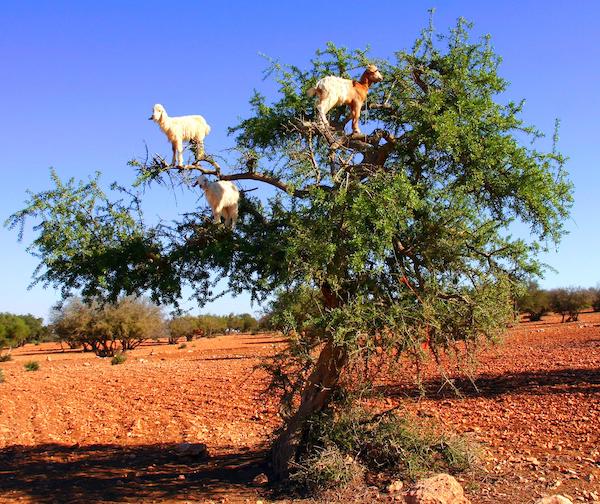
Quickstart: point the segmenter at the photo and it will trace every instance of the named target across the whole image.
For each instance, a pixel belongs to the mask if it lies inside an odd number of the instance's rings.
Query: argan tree
[[[114,303],[100,303],[94,300],[88,300],[87,304],[78,298],[71,298],[65,303],[54,311],[52,318],[52,327],[55,334],[73,348],[81,347],[102,357],[112,356],[118,351],[132,350],[137,347],[147,339],[161,337],[166,333],[163,315],[159,307],[141,298],[126,297]]]
[[[301,449],[308,418],[329,406],[353,361],[367,359],[377,346],[397,356],[426,347],[436,354],[462,341],[470,348],[479,338],[499,335],[513,315],[513,297],[522,279],[541,273],[536,252],[559,241],[571,201],[571,186],[563,169],[564,158],[554,149],[543,151],[535,146],[542,135],[520,119],[523,103],[499,100],[508,85],[497,73],[499,62],[487,38],[471,42],[468,25],[461,19],[446,37],[439,37],[427,28],[409,51],[390,52],[389,59],[373,59],[364,50],[349,51],[328,44],[305,68],[272,62],[266,75],[277,83],[276,97],[268,98],[256,92],[251,99],[252,114],[230,129],[240,159],[228,161],[226,171],[209,154],[180,169],[169,166],[159,157],[131,163],[139,169],[138,183],[150,187],[156,183],[188,180],[191,173],[203,172],[225,180],[248,181],[273,188],[260,200],[249,192],[242,198],[238,225],[234,231],[212,224],[207,214],[191,211],[169,224],[146,225],[141,216],[141,196],[129,189],[113,187],[123,193],[120,201],[111,201],[96,178],[84,183],[63,182],[53,173],[54,189],[31,196],[25,208],[11,216],[9,226],[20,226],[28,216],[39,222],[31,249],[41,260],[34,280],[59,287],[67,294],[77,288],[85,297],[100,296],[114,300],[119,294],[146,293],[156,302],[176,304],[187,284],[200,304],[212,299],[217,281],[225,279],[230,293],[250,292],[254,300],[263,301],[280,288],[292,304],[304,302],[308,309],[288,312],[285,327],[291,344],[273,365],[274,379],[283,386],[289,413],[273,447],[274,470],[283,477]],[[314,103],[305,93],[323,75],[358,76],[367,63],[376,63],[386,79],[372,88],[362,117],[364,134],[345,134],[347,110],[340,108],[330,111],[330,129],[315,122]],[[528,225],[530,233],[521,239],[512,235],[511,222]]]

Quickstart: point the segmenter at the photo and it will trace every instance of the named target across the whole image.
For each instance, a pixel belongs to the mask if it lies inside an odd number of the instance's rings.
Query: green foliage
[[[339,376],[352,361],[368,361],[378,347],[395,356],[418,352],[425,341],[434,353],[451,349],[456,342],[466,342],[469,350],[482,338],[495,338],[513,317],[513,300],[522,281],[542,273],[537,254],[560,241],[572,202],[572,190],[558,146],[545,144],[541,133],[522,121],[523,102],[503,102],[508,83],[498,74],[500,58],[493,52],[489,37],[471,41],[468,23],[461,19],[447,36],[426,29],[411,49],[391,52],[388,60],[371,58],[365,50],[352,51],[329,44],[304,68],[272,61],[266,74],[278,87],[274,97],[254,93],[250,115],[231,128],[239,160],[227,160],[227,176],[210,156],[200,160],[203,171],[234,180],[251,180],[271,185],[277,194],[258,199],[245,194],[240,203],[240,218],[235,231],[212,223],[207,213],[185,213],[174,222],[149,225],[140,214],[140,194],[113,186],[122,199],[113,203],[99,187],[99,175],[87,182],[63,181],[52,171],[54,189],[30,196],[25,207],[8,218],[7,226],[22,229],[26,219],[35,220],[36,237],[29,249],[41,260],[33,281],[62,288],[63,296],[79,290],[86,299],[98,297],[114,301],[124,294],[148,294],[153,301],[177,306],[184,286],[201,305],[216,298],[218,284],[231,293],[250,292],[253,301],[264,301],[275,292],[284,292],[290,309],[278,309],[280,322],[291,343],[271,368],[292,406],[310,377],[329,383],[328,392],[340,386]],[[327,73],[357,78],[367,61],[377,63],[386,79],[369,90],[369,110],[362,113],[364,136],[344,134],[344,107],[330,113],[331,130],[314,123],[314,102],[305,91]],[[155,159],[148,163],[134,162],[140,172],[138,181],[147,191],[152,184],[186,181],[184,176]],[[510,233],[514,222],[530,229],[525,238],[516,238]],[[327,393],[301,412],[327,406]],[[206,319],[207,337],[223,329]],[[328,351],[320,361],[313,358],[318,351]]]
[[[314,447],[309,454],[302,458],[302,460],[296,464],[292,473],[290,479],[302,489],[314,493],[333,488],[342,488],[348,484],[361,478],[365,471],[363,466],[358,463],[350,456],[344,454],[336,446],[329,446],[324,448],[320,448]]]
[[[199,324],[197,318],[193,316],[185,316],[171,319],[168,323],[169,337],[169,343],[174,344],[182,337],[189,341],[193,339],[194,335],[198,333],[199,329]]]
[[[596,312],[600,311],[600,288],[594,288],[596,289],[591,289],[590,296],[591,303],[590,303],[594,311]]]
[[[530,281],[526,284],[525,289],[521,295],[517,297],[517,306],[520,313],[527,313],[530,321],[538,321],[551,310],[550,297],[548,291],[541,289],[536,281]]]
[[[562,315],[562,322],[578,321],[579,313],[586,307],[590,306],[589,292],[581,288],[570,287],[554,289],[549,292],[550,304],[553,311]]]
[[[52,326],[55,333],[73,348],[83,346],[84,350],[92,351],[98,356],[112,356],[119,348],[123,351],[135,348],[141,344],[145,339],[157,338],[165,334],[165,326],[164,319],[161,309],[147,300],[128,297],[120,300],[114,304],[101,304],[97,302],[85,303],[78,298],[71,298],[53,314]]]
[[[258,321],[248,313],[238,315],[232,314],[221,316],[208,314],[196,316],[185,316],[173,318],[169,322],[169,342],[174,345],[181,337],[185,337],[187,341],[192,341],[194,336],[199,336],[212,337],[221,334],[233,332],[242,332],[242,333],[255,331],[258,327]]]
[[[36,361],[29,361],[24,364],[25,371],[35,371],[39,370],[40,366],[38,362]]]
[[[360,407],[342,407],[342,409],[313,417],[309,423],[307,451],[299,463],[299,468],[292,478],[317,486],[324,486],[341,482],[347,482],[352,473],[352,467],[362,467],[370,471],[386,473],[390,478],[414,480],[431,472],[462,472],[473,467],[478,458],[476,447],[462,438],[438,433],[430,426],[419,423],[412,419],[402,418],[391,412],[377,415],[372,414]]]
[[[32,331],[30,327],[23,316],[15,315],[8,313],[0,313],[0,348],[8,346],[10,347],[23,345],[32,335]]]
[[[117,352],[111,359],[111,365],[118,365],[123,363],[127,360],[127,356],[125,353],[121,352]]]

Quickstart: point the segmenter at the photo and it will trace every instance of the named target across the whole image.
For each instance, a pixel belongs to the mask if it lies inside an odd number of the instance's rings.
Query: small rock
[[[527,457],[525,460],[535,466],[539,466],[540,464],[540,463],[538,459],[534,457]]]
[[[257,485],[264,485],[268,483],[268,477],[265,473],[261,473],[259,474],[253,478],[253,483]]]
[[[84,362],[83,365],[87,367],[91,366],[91,363],[87,362]]]
[[[180,480],[184,480],[186,479],[185,475],[181,474],[179,475],[178,475],[177,479]]]
[[[545,497],[536,501],[535,504],[573,504],[573,502],[569,499],[561,495],[557,494],[556,495]]]
[[[402,491],[402,490],[404,486],[403,482],[400,480],[396,480],[392,482],[386,487],[387,492],[390,493],[396,493]]]
[[[49,356],[47,356],[46,359],[48,362],[52,361],[52,358]]]
[[[439,474],[430,478],[420,481],[405,495],[406,504],[470,504],[470,502],[464,495],[463,489],[456,479],[447,474]]]
[[[207,455],[207,446],[202,443],[191,443],[185,442],[177,444],[174,450],[177,455],[181,456],[198,457]]]

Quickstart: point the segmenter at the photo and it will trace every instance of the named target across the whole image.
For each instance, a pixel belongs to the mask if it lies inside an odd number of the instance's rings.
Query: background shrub
[[[364,475],[365,468],[350,456],[344,454],[337,446],[330,446],[323,448],[316,448],[298,463],[290,479],[303,489],[316,493],[325,490],[332,488],[342,488],[352,481],[356,481]]]
[[[123,363],[127,360],[127,356],[123,353],[122,352],[118,352],[112,357],[111,361],[111,365],[118,365]]]
[[[35,371],[39,370],[40,366],[38,362],[36,361],[29,361],[24,364],[25,371]]]
[[[338,482],[348,482],[352,471],[356,471],[357,464],[370,471],[386,473],[390,478],[414,480],[430,472],[445,472],[456,473],[471,468],[477,460],[476,448],[463,438],[438,433],[430,426],[398,416],[392,412],[375,415],[360,407],[353,407],[315,416],[310,422],[307,449],[292,477],[312,489],[318,486],[325,488]]]

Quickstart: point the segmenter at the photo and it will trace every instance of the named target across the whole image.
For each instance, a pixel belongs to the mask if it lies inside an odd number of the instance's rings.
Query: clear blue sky
[[[213,129],[206,141],[208,151],[216,153],[233,145],[225,130],[248,112],[247,101],[253,89],[269,89],[262,80],[263,53],[301,66],[328,41],[351,47],[371,46],[373,56],[389,58],[395,50],[409,47],[428,20],[427,7],[436,7],[435,27],[444,33],[461,15],[475,23],[475,34],[491,33],[494,48],[504,58],[500,73],[512,83],[505,99],[526,98],[525,119],[551,135],[555,117],[563,121],[559,149],[571,158],[567,166],[576,188],[576,200],[566,236],[558,250],[543,257],[558,273],[548,272],[541,285],[548,287],[571,285],[593,286],[600,282],[600,193],[600,173],[598,169],[600,134],[600,31],[597,26],[600,2],[586,1],[569,4],[561,1],[398,1],[360,2],[350,0],[321,2],[243,1],[215,2],[114,2],[4,1],[0,18],[0,171],[0,220],[23,205],[26,188],[36,192],[49,187],[49,167],[54,167],[62,177],[84,178],[100,169],[107,184],[114,180],[127,184],[134,176],[126,161],[143,154],[146,141],[151,151],[169,155],[169,146],[156,125],[147,120],[154,102],[162,102],[172,115],[199,113],[205,116]],[[36,261],[24,249],[33,236],[30,229],[23,244],[16,243],[16,234],[2,228],[0,232],[0,310],[44,316],[59,296],[53,290],[27,289]],[[174,198],[158,190],[149,195],[150,213],[169,217],[205,201],[183,196]],[[246,295],[233,299],[226,297],[204,309],[217,313],[255,311]]]

